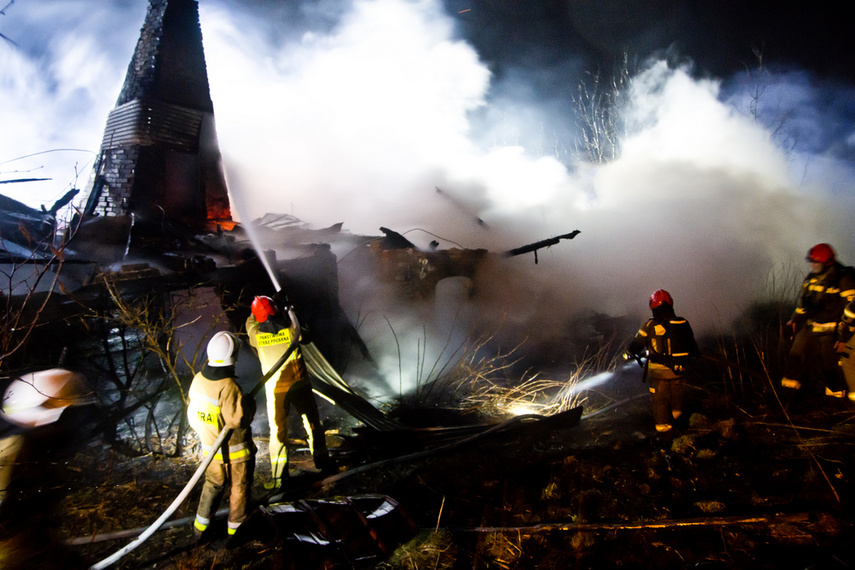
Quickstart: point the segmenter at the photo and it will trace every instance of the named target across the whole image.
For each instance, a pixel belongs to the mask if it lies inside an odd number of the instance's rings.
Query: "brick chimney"
[[[134,215],[134,219],[155,224],[169,223],[195,231],[215,230],[218,224],[230,229],[233,225],[216,132],[196,0],[150,0],[146,18],[116,106],[109,114],[100,149],[84,205],[84,214],[109,217]]]

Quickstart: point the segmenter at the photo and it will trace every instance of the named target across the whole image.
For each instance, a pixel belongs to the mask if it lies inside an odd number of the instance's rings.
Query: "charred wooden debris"
[[[412,298],[431,296],[440,280],[451,277],[466,277],[473,283],[479,269],[491,256],[512,257],[534,252],[535,263],[538,263],[538,250],[556,245],[562,240],[571,240],[581,232],[578,230],[495,254],[486,249],[453,248],[440,250],[436,241],[432,242],[429,250],[420,249],[400,233],[385,227],[380,227],[383,237],[369,242],[368,248],[379,261],[378,275],[385,281],[397,284],[405,297]],[[470,293],[475,292],[472,286]]]

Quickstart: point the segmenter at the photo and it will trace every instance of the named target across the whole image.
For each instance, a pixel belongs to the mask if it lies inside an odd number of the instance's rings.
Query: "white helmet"
[[[26,374],[13,381],[6,389],[0,409],[0,415],[6,420],[21,427],[32,428],[56,422],[66,408],[73,405],[83,405],[97,402],[91,390],[87,387],[81,374],[57,368]]]
[[[234,365],[236,358],[238,346],[234,337],[230,332],[220,331],[215,334],[208,343],[207,348],[208,365],[212,367],[224,367]]]

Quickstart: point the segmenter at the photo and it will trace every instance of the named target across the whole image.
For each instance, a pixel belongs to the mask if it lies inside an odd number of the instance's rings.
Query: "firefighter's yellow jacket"
[[[796,307],[791,319],[798,330],[807,324],[813,333],[834,334],[838,328],[838,324],[847,306],[855,297],[855,272],[850,268],[836,262],[831,266],[826,268],[820,273],[809,273],[805,278],[802,284]]]
[[[285,352],[295,338],[299,343],[299,325],[295,316],[291,313],[291,327],[275,325],[275,318],[271,317],[267,322],[260,325],[254,316],[250,315],[245,323],[250,345],[256,348],[262,371],[265,375]],[[293,385],[300,381],[308,379],[299,345],[291,354],[284,364],[270,377],[270,381],[275,382],[273,391],[277,393],[288,392]],[[263,328],[269,328],[270,332],[264,332]]]
[[[244,400],[244,393],[232,377],[233,371],[232,367],[220,368],[207,366],[193,378],[189,392],[188,419],[192,428],[198,433],[204,453],[208,453],[224,427],[232,428],[232,433],[220,449],[216,450],[214,460],[226,463],[235,463],[249,460],[255,452],[250,426],[254,412],[254,406]]]

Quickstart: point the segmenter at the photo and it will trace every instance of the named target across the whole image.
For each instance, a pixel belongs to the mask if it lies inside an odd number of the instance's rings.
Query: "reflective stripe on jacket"
[[[686,319],[672,314],[665,318],[652,318],[643,324],[628,347],[628,353],[639,356],[646,349],[648,358],[648,369],[651,371],[668,368],[675,372],[683,374],[683,367],[690,357],[694,357],[700,354],[691,326]]]
[[[855,281],[853,277],[851,268],[836,263],[820,273],[811,273],[806,276],[802,284],[796,307],[791,319],[799,327],[809,323],[811,332],[820,333],[833,332],[841,318],[845,308],[855,297]]]

